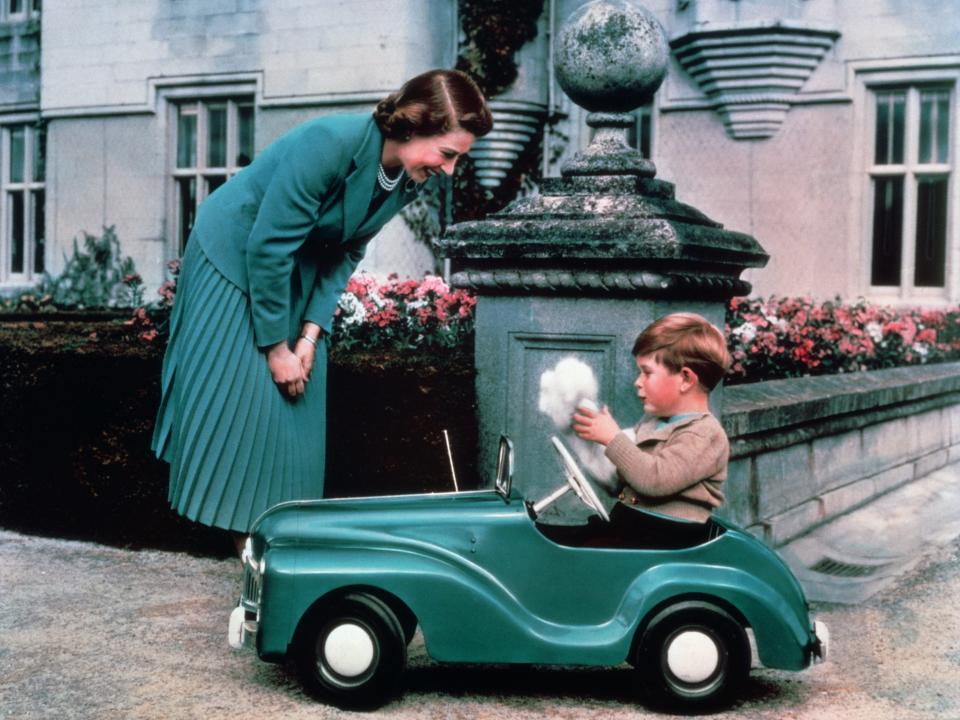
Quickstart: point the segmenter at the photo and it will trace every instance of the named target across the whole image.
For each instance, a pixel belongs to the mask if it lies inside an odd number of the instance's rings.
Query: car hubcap
[[[374,663],[376,655],[376,646],[374,640],[366,628],[356,623],[342,623],[333,628],[327,635],[322,646],[323,659],[326,666],[337,676],[348,681],[357,679],[369,671]]]
[[[677,633],[670,641],[667,648],[666,657],[667,666],[671,674],[679,681],[692,685],[696,685],[706,682],[717,672],[720,662],[720,653],[716,643],[711,636],[699,630],[687,630]]]

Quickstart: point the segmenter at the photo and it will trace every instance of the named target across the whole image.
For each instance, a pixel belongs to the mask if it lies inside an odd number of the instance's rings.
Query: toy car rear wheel
[[[727,702],[749,674],[751,656],[749,643],[742,625],[723,609],[708,603],[688,602],[671,607],[659,613],[648,626],[638,646],[635,664],[648,697],[655,703],[678,709],[697,709],[712,708]]]
[[[296,663],[305,686],[315,697],[343,708],[371,709],[382,705],[397,692],[406,661],[406,644],[402,627],[394,614],[387,605],[372,595],[357,593],[346,596],[334,604],[315,611],[300,635],[296,655]]]

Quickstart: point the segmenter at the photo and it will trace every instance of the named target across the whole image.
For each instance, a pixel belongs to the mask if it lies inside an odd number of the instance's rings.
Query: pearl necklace
[[[403,170],[394,178],[390,178],[386,173],[383,163],[379,164],[377,177],[378,183],[383,190],[389,193],[393,191],[400,182],[404,174]]]

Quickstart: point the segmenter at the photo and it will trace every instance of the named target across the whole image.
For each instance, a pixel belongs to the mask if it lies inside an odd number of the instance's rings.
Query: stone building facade
[[[316,114],[366,109],[408,77],[429,68],[454,64],[459,36],[458,0],[46,0],[5,0],[0,6],[0,176],[0,292],[33,284],[44,270],[57,272],[76,235],[112,225],[150,287],[163,281],[166,261],[178,255],[197,204],[283,131]],[[667,79],[651,105],[638,111],[637,142],[647,148],[662,178],[678,183],[678,197],[732,228],[756,236],[772,256],[767,268],[747,274],[757,293],[863,296],[878,301],[931,305],[960,302],[960,187],[956,179],[960,133],[960,0],[644,0],[668,31],[673,57]],[[555,27],[585,0],[545,0],[539,36],[518,54],[520,75],[514,86],[495,100],[500,132],[475,148],[492,184],[524,141],[543,142],[543,171],[556,174],[560,163],[590,140],[582,114],[556,88],[549,59]],[[432,267],[433,257],[397,219],[373,242],[365,264],[376,271],[416,275]]]

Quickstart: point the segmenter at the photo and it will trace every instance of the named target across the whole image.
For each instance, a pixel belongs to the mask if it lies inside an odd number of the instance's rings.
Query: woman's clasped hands
[[[305,327],[304,332],[291,350],[287,342],[280,342],[270,348],[267,354],[268,366],[273,380],[281,392],[293,399],[305,393],[305,385],[309,380],[314,364],[316,352],[316,343],[320,341],[322,334],[318,326],[311,330]]]

